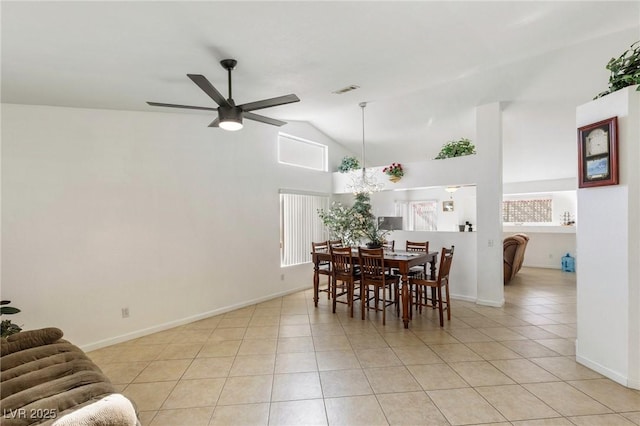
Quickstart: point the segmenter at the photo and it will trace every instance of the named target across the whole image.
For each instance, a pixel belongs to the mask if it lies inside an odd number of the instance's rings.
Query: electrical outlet
[[[285,279],[285,274],[281,274],[281,281],[284,281]]]
[[[488,247],[494,247],[494,240],[490,239],[488,241]]]
[[[122,318],[129,318],[130,314],[129,309],[128,307],[125,307],[121,309],[122,314]]]

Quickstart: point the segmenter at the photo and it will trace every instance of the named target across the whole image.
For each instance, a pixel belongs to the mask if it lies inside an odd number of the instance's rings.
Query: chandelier
[[[365,193],[369,194],[383,190],[384,185],[383,183],[379,183],[375,177],[375,170],[371,170],[367,171],[365,165],[365,136],[364,113],[364,109],[366,106],[366,102],[361,102],[359,105],[362,111],[362,169],[361,174],[353,176],[351,183],[346,187],[355,195]]]

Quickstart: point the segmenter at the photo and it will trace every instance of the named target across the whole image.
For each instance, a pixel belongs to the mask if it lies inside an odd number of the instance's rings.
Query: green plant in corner
[[[0,337],[6,337],[13,334],[20,332],[22,328],[10,320],[2,320],[0,323]],[[18,314],[21,310],[10,306],[5,306],[12,302],[8,300],[0,300],[0,315]]]
[[[342,173],[346,173],[352,170],[355,170],[360,168],[360,166],[359,162],[357,158],[353,156],[346,156],[342,159],[341,163],[338,168],[338,171]]]
[[[454,140],[450,141],[443,145],[439,153],[434,159],[444,159],[449,158],[469,155],[476,154],[475,146],[470,139],[466,138],[462,138],[458,140]]]
[[[609,79],[609,89],[598,94],[594,99],[597,99],[628,86],[640,84],[640,40],[631,45],[629,49],[624,52],[620,57],[610,59],[605,68],[611,72]],[[635,90],[640,91],[640,86]]]

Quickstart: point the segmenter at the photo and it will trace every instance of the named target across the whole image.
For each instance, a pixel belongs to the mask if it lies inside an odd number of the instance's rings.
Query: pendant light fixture
[[[461,186],[447,186],[449,187],[445,187],[445,191],[449,193],[450,195],[450,199],[454,199],[452,198],[452,194],[456,192],[460,187]]]
[[[369,194],[383,190],[384,184],[377,182],[374,170],[366,171],[365,160],[365,117],[364,110],[366,106],[366,102],[362,102],[358,105],[361,107],[362,115],[362,168],[361,175],[357,175],[353,176],[352,181],[348,186],[348,189],[354,194],[366,193]]]

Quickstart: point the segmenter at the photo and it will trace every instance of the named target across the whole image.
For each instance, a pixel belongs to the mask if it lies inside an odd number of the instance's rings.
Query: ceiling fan
[[[219,62],[228,72],[228,99],[225,99],[221,93],[202,75],[194,74],[187,74],[188,77],[210,97],[216,102],[219,108],[204,107],[172,104],[153,102],[147,102],[148,105],[155,106],[214,111],[218,111],[218,116],[214,121],[209,124],[209,127],[220,127],[226,130],[234,131],[243,128],[243,118],[277,126],[283,126],[286,122],[256,114],[251,111],[297,102],[300,100],[295,94],[291,94],[238,105],[236,105],[232,97],[232,86],[231,71],[235,68],[237,61],[233,59],[225,59]]]

